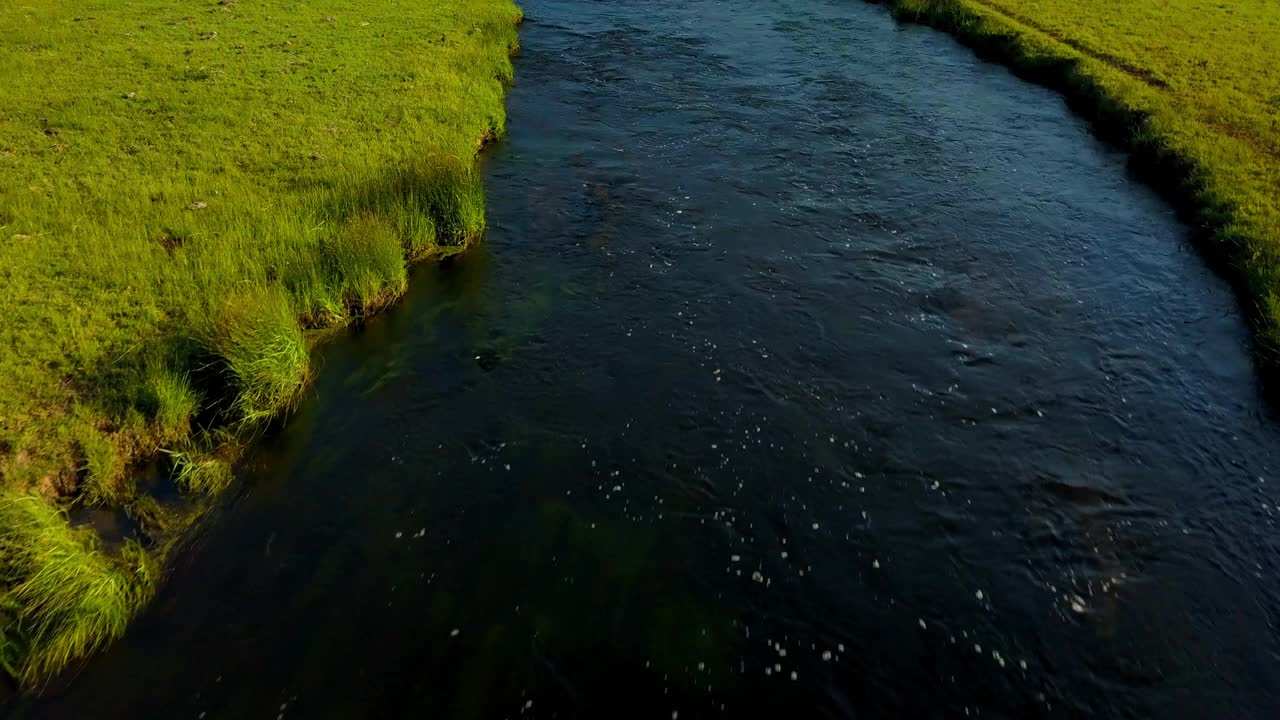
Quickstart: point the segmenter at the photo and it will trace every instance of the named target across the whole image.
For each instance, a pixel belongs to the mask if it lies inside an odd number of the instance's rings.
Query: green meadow
[[[1266,0],[1164,0],[1145,2],[1082,0],[890,0],[897,18],[926,23],[950,32],[985,55],[1010,64],[1018,73],[1062,90],[1075,108],[1093,121],[1104,135],[1129,147],[1141,174],[1177,199],[1179,208],[1197,227],[1205,255],[1225,269],[1239,288],[1244,307],[1256,326],[1263,363],[1273,367],[1280,358],[1280,61],[1280,4]]]
[[[381,308],[404,291],[409,263],[463,248],[484,231],[483,195],[474,163],[481,145],[504,132],[503,97],[520,14],[510,0],[311,0],[0,0],[0,302],[7,319],[0,327],[0,664],[26,685],[34,684],[118,636],[135,610],[149,597],[166,552],[198,513],[190,509],[228,484],[237,442],[295,403],[311,372],[309,352],[320,330],[349,323]],[[104,538],[73,519],[94,508],[125,514],[139,530],[126,538]],[[189,500],[172,508],[156,501],[140,478],[147,465],[158,465]]]

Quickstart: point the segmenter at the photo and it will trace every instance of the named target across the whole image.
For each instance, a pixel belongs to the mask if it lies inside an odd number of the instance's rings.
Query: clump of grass
[[[201,396],[192,386],[189,374],[184,372],[176,372],[164,366],[157,366],[148,369],[145,379],[145,388],[155,421],[164,435],[169,437],[184,435],[190,428],[190,420],[200,408]]]
[[[294,310],[301,324],[308,328],[328,328],[344,325],[349,318],[348,307],[341,284],[330,274],[328,266],[318,263],[309,263],[303,266],[292,266],[283,281],[293,302]]]
[[[131,543],[118,559],[109,557],[98,547],[96,534],[71,528],[64,514],[40,498],[5,492],[0,494],[0,558],[0,605],[9,620],[0,631],[5,665],[22,683],[30,685],[84,657],[122,635],[133,612],[149,599],[155,586],[157,570],[143,549]]]
[[[117,448],[107,436],[93,429],[86,429],[82,431],[80,442],[84,459],[83,467],[84,477],[82,496],[90,505],[98,505],[127,502],[135,493],[134,483],[129,482],[124,471],[123,463]]]
[[[181,538],[175,531],[181,531],[192,520],[200,515],[204,508],[189,505],[187,511],[173,504],[161,504],[155,497],[143,494],[124,507],[126,513],[138,526],[141,532],[151,539],[159,539],[171,544]],[[157,553],[153,545],[151,562],[156,565],[162,565],[164,558],[164,552]]]
[[[349,187],[342,195],[336,209],[347,216],[362,217],[371,213],[387,226],[395,228],[402,241],[409,260],[419,260],[438,253],[443,247],[468,245],[480,237],[486,228],[483,186],[473,158],[437,153],[412,162],[403,163],[380,178],[361,187]]]
[[[429,217],[437,219],[437,242],[444,244],[467,244],[480,237],[486,226],[483,187],[473,159],[447,156],[433,158],[424,166],[420,166],[415,172],[402,175],[401,184],[411,192],[409,206],[416,207]]]
[[[217,495],[229,486],[234,476],[229,463],[220,458],[189,451],[166,451],[173,463],[174,480],[183,491],[194,494]]]
[[[334,276],[338,278],[351,304],[366,312],[381,308],[402,294],[408,285],[404,246],[396,230],[368,211],[353,216],[329,238],[326,248]]]
[[[248,425],[259,423],[276,415],[294,402],[307,381],[310,371],[308,348],[290,302],[277,287],[254,287],[231,295],[214,308],[204,334],[206,347],[218,356],[235,391],[233,405],[236,421]]]

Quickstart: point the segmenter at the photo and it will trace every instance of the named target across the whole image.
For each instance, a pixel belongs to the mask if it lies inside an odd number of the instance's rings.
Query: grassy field
[[[311,330],[339,325],[378,309],[405,290],[407,263],[465,245],[484,229],[483,197],[473,162],[481,143],[504,130],[503,97],[520,11],[508,0],[311,0],[0,0],[0,336],[0,666],[30,685],[119,635],[130,616],[148,597],[164,553],[193,514],[160,506],[137,482],[140,464],[156,460],[188,496],[217,492],[229,482],[230,441],[291,406],[308,379]],[[133,540],[105,542],[69,521],[70,512],[103,506],[126,513],[141,530]]]
[[[898,18],[926,23],[949,31],[984,54],[1008,63],[1018,72],[1059,89],[1108,136],[1128,145],[1145,176],[1178,198],[1190,218],[1199,225],[1205,253],[1228,269],[1256,326],[1264,363],[1274,365],[1280,355],[1280,61],[1280,4],[1269,0],[1151,0],[1144,2],[1094,0],[890,0]]]

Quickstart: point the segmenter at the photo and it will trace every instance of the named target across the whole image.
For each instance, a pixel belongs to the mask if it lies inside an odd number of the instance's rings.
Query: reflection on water
[[[894,26],[882,9],[846,0],[588,2],[530,0],[510,110],[511,136],[485,157],[492,231],[487,246],[417,272],[406,303],[325,351],[314,398],[256,456],[244,490],[210,526],[131,635],[41,702],[14,708],[13,717],[594,717],[1221,717],[1271,717],[1280,705],[1276,584],[1277,426],[1257,394],[1244,330],[1229,291],[1200,264],[1170,210],[1124,173],[1124,157],[1098,144],[1050,92],[1023,84],[932,31]]]

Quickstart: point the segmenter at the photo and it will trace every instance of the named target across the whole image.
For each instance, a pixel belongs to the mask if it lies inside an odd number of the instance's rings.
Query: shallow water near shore
[[[1204,267],[1170,208],[1126,173],[1124,155],[1099,143],[1052,92],[1022,82],[933,30],[895,25],[881,8],[850,0],[580,2],[528,0],[505,139],[485,153],[489,240],[469,253],[416,271],[407,300],[360,331],[324,346],[313,397],[253,455],[244,487],[206,528],[128,635],[71,679],[8,709],[20,718],[983,717],[1273,717],[1280,706],[1279,425],[1258,391],[1247,331],[1228,286]]]

